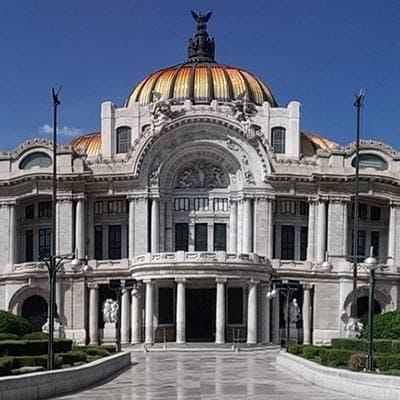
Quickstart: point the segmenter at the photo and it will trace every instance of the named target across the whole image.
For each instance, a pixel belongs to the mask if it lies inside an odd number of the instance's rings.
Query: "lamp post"
[[[365,259],[363,265],[369,272],[369,285],[368,308],[368,344],[367,365],[367,369],[370,373],[373,369],[373,326],[374,304],[375,275],[375,271],[379,268],[379,262],[377,258],[373,257],[373,249],[371,246],[369,257]]]
[[[116,336],[117,352],[121,352],[121,296],[122,290],[126,289],[132,289],[137,291],[137,287],[136,280],[132,279],[127,279],[121,282],[122,281],[118,279],[114,279],[109,281],[109,288],[115,292],[117,300],[118,308],[117,318],[116,323]]]
[[[290,300],[293,293],[300,289],[300,285],[295,282],[291,282],[287,280],[275,282],[272,290],[267,292],[266,297],[269,299],[275,298],[278,294],[277,288],[279,291],[285,298],[285,305],[286,311],[285,326],[286,330],[285,339],[285,348],[287,352],[289,351],[290,333]]]

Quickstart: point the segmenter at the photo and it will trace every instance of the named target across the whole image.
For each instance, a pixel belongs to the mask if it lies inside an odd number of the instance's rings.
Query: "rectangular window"
[[[302,226],[300,228],[300,260],[306,260],[307,256],[308,236],[308,227]]]
[[[364,230],[359,230],[358,233],[358,237],[357,256],[364,257],[366,256],[366,231]],[[353,255],[354,253],[354,245],[353,247],[354,241],[354,231],[352,231],[352,245]]]
[[[94,214],[99,215],[99,214],[103,214],[104,210],[103,209],[103,201],[96,201],[94,204]]]
[[[228,312],[227,314],[228,324],[243,324],[243,288],[232,287],[228,289]]]
[[[103,230],[101,225],[98,225],[94,227],[95,231],[95,235],[94,239],[95,243],[95,259],[98,260],[102,260],[103,258]]]
[[[30,204],[25,207],[25,219],[33,219],[34,217],[34,204]]]
[[[174,307],[174,303],[173,288],[159,288],[158,306],[159,308],[159,324],[174,324],[174,317],[173,313]]]
[[[110,200],[109,202],[108,200],[108,205],[107,210],[109,214],[117,214],[124,213],[125,211],[124,207],[125,203],[124,201],[120,200]]]
[[[378,231],[372,231],[371,234],[371,242],[370,244],[373,248],[373,256],[375,257],[379,256],[380,237],[380,232]]]
[[[199,211],[208,211],[209,209],[209,199],[207,198],[195,198],[194,201],[194,210]]]
[[[38,214],[39,218],[46,217],[51,217],[52,205],[51,201],[47,201],[45,202],[39,202],[39,210]]]
[[[189,198],[175,198],[174,203],[174,207],[175,211],[189,211],[190,209],[190,203]]]
[[[214,198],[213,201],[213,207],[214,211],[228,211],[228,199],[226,198]]]
[[[367,204],[363,203],[360,203],[359,206],[359,218],[362,219],[366,220],[367,218]]]
[[[284,127],[276,127],[272,128],[272,146],[275,153],[280,154],[284,154],[285,152],[285,141],[286,131]]]
[[[379,221],[381,218],[381,208],[377,206],[371,206],[371,220],[375,221]]]
[[[195,224],[195,251],[207,251],[208,249],[208,242],[207,238],[208,234],[208,225],[203,223],[204,224]]]
[[[226,224],[219,223],[215,223],[217,224],[214,224],[214,251],[226,251]]]
[[[300,215],[308,215],[308,209],[309,211],[308,203],[303,201],[302,200],[299,204],[299,211]]]
[[[294,258],[294,226],[285,225],[281,225],[281,259],[286,260],[293,260]]]
[[[187,223],[176,223],[175,226],[175,251],[181,251],[179,250],[188,251],[188,240],[189,236],[188,225]]]
[[[295,215],[296,213],[296,202],[291,200],[281,200],[280,203],[280,210],[281,214],[286,215]]]
[[[33,261],[33,251],[34,247],[33,238],[33,230],[27,230],[25,236],[26,236],[25,249],[25,260],[26,262],[30,262]]]
[[[108,234],[109,241],[108,245],[109,251],[109,259],[120,259],[121,257],[121,226],[119,225],[109,225],[109,236]]]
[[[40,229],[39,232],[39,258],[46,258],[50,256],[51,250],[51,230],[50,228],[46,228],[44,229]]]
[[[126,153],[128,152],[130,148],[130,144],[131,130],[129,127],[119,127],[117,130],[116,134],[117,138],[117,153]]]

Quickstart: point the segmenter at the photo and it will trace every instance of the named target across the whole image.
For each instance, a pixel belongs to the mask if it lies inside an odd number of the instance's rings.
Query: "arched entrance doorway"
[[[366,323],[368,319],[368,297],[366,296],[362,296],[357,299],[357,317],[364,323]],[[375,298],[374,300],[374,308],[373,312],[375,316],[375,314],[380,314],[382,311],[381,307],[379,303]]]
[[[30,321],[32,325],[34,331],[41,331],[42,327],[45,323],[47,319],[48,311],[48,306],[46,300],[42,297],[38,295],[34,295],[27,298],[24,302],[22,306],[22,316]]]

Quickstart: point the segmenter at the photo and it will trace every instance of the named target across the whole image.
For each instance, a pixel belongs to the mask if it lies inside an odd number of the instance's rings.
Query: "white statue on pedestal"
[[[119,307],[118,302],[112,299],[106,299],[103,304],[103,309],[102,307],[103,313],[104,326],[103,335],[103,343],[115,343],[116,339],[116,323],[118,320],[118,311]]]

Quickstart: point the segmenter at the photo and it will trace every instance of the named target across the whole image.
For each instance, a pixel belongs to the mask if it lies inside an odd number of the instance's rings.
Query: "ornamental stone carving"
[[[173,114],[171,107],[175,102],[173,99],[163,99],[161,93],[153,91],[153,102],[149,105],[151,125],[151,129],[155,134],[160,133],[165,124],[171,121]]]
[[[222,168],[206,160],[198,160],[200,161],[193,162],[185,166],[180,172],[176,181],[176,189],[196,189],[205,188],[210,189],[220,187],[226,187],[227,184],[224,172]]]

